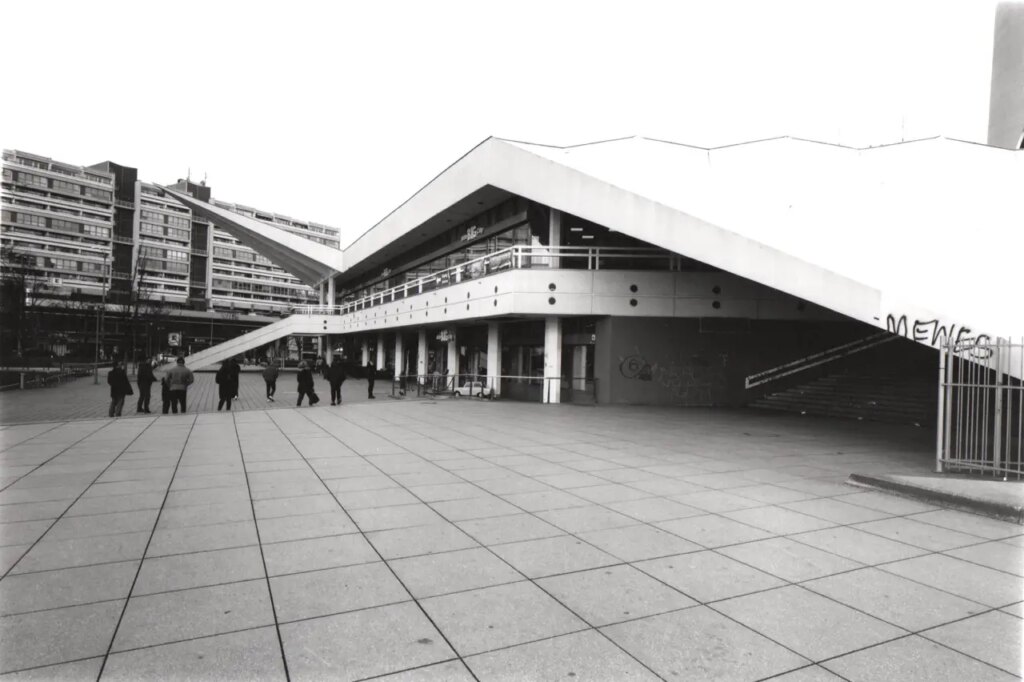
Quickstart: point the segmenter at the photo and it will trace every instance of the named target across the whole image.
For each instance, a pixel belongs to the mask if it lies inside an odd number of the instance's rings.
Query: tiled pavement
[[[0,430],[5,487],[0,493],[2,669],[18,679],[119,679],[656,680],[1011,680],[1020,675],[1024,527],[842,485],[850,471],[900,471],[926,466],[928,435],[918,431],[744,412],[532,405],[509,403],[380,401],[346,406],[9,426]]]

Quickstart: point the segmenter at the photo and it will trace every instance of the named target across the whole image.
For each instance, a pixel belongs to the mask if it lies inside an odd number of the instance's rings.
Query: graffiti
[[[958,349],[977,359],[987,359],[991,357],[993,352],[989,346],[991,339],[987,334],[972,336],[972,329],[966,326],[953,324],[946,325],[936,319],[926,320],[915,319],[911,323],[906,315],[897,316],[889,314],[886,321],[886,328],[889,332],[920,343],[924,343],[938,348],[944,339],[953,338]]]
[[[676,400],[690,404],[702,404],[707,405],[713,403],[712,388],[715,384],[719,369],[704,357],[693,356],[687,365],[680,365],[675,362],[664,364],[649,362],[638,349],[634,349],[634,353],[625,357],[620,356],[619,371],[624,378],[634,380],[653,383],[669,391]],[[721,364],[723,368],[726,364],[726,357],[722,355]],[[716,381],[720,386],[723,381]]]

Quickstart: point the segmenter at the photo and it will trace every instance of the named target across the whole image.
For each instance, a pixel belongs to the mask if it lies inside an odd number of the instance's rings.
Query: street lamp
[[[110,254],[104,252],[103,257],[103,282],[102,307],[97,311],[97,315],[95,339],[94,385],[99,383],[99,375],[98,371],[101,336],[102,334],[101,329],[105,320],[105,312],[107,296],[107,285],[108,279],[107,260]]]

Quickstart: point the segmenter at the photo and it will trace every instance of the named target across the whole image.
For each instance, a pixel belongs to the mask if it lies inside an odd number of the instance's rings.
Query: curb
[[[878,490],[926,502],[997,519],[1024,526],[1024,507],[1007,503],[995,502],[931,489],[895,481],[882,477],[858,474],[850,474],[847,480],[847,484],[858,487]]]

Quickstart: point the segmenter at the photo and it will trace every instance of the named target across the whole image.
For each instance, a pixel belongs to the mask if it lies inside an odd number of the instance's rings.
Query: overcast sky
[[[142,179],[168,184],[190,172],[195,181],[206,176],[216,198],[339,226],[343,243],[366,230],[444,168],[489,135],[552,144],[571,144],[632,134],[702,145],[717,145],[786,134],[862,147],[935,135],[985,142],[995,0],[706,2],[583,1],[451,2],[163,2],[57,1],[0,3],[5,63],[0,111],[0,144],[83,165],[108,159],[139,168]]]

